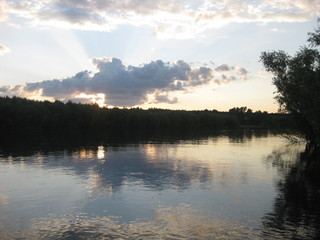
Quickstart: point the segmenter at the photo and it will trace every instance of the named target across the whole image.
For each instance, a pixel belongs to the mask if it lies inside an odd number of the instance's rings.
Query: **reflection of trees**
[[[221,130],[213,132],[192,131],[182,132],[164,132],[157,134],[134,133],[134,135],[118,133],[114,135],[109,135],[102,138],[96,137],[90,137],[81,135],[57,136],[39,137],[21,136],[18,138],[10,138],[10,136],[4,140],[0,138],[0,155],[5,157],[10,156],[14,157],[18,156],[22,156],[24,157],[36,154],[47,154],[52,152],[68,150],[69,152],[80,147],[78,146],[84,146],[96,147],[102,145],[116,147],[134,144],[138,146],[142,143],[147,143],[151,142],[156,143],[187,143],[196,145],[206,143],[210,138],[210,142],[216,140],[220,137],[227,136],[230,143],[241,143],[252,140],[254,138],[266,137],[269,135],[270,131],[266,129],[255,130],[251,129],[242,129],[238,130],[233,130],[229,131]]]
[[[243,129],[245,130],[231,131],[226,132],[226,133],[229,138],[229,142],[232,143],[243,143],[249,141],[251,141],[253,138],[266,137],[268,136],[269,132],[267,129],[262,129],[257,131],[255,130],[247,129]]]
[[[207,163],[189,160],[182,156],[169,154],[165,152],[159,152],[159,149],[167,149],[166,144],[171,145],[171,151],[180,144],[186,144],[199,145],[218,140],[221,135],[228,137],[229,142],[236,143],[249,141],[253,138],[261,137],[267,135],[269,131],[262,131],[244,130],[242,131],[225,132],[209,137],[195,138],[191,137],[186,139],[174,138],[155,140],[150,142],[167,143],[165,144],[151,144],[144,141],[137,140],[130,143],[111,142],[103,146],[98,142],[91,142],[90,139],[82,139],[83,143],[79,143],[79,139],[60,141],[39,142],[29,141],[21,142],[21,144],[14,144],[1,145],[0,154],[3,158],[15,162],[20,161],[24,162],[45,168],[59,168],[63,171],[73,171],[75,175],[81,176],[86,179],[90,176],[91,190],[98,193],[113,192],[119,190],[125,185],[131,182],[139,182],[139,186],[142,186],[158,190],[173,188],[182,190],[188,188],[193,184],[199,184],[200,187],[205,187],[207,182],[213,181],[214,172]],[[219,179],[221,184],[225,184],[230,177],[224,169],[220,169],[216,175]],[[246,183],[246,172],[241,175],[241,182]]]
[[[278,239],[276,238],[287,239],[320,239],[320,174],[320,162],[313,160],[314,156],[306,152],[301,153],[294,156],[294,152],[287,149],[283,150],[275,151],[267,157],[267,161],[279,170],[282,174],[282,178],[278,180],[276,185],[278,193],[274,203],[274,210],[263,217],[263,238]]]

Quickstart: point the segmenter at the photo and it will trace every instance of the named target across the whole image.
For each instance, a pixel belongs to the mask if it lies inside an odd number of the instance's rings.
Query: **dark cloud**
[[[242,75],[248,73],[245,69],[237,67],[230,67],[225,64],[220,66],[225,66],[229,71],[223,74],[208,67],[194,67],[190,64],[182,60],[172,63],[167,63],[160,60],[150,62],[141,66],[125,66],[120,59],[114,58],[96,58],[91,61],[95,66],[97,70],[94,74],[87,71],[80,72],[71,77],[60,80],[55,79],[34,83],[27,83],[23,86],[19,85],[15,87],[4,87],[0,88],[0,95],[24,95],[29,96],[34,93],[41,94],[41,97],[68,101],[70,99],[79,102],[89,102],[87,95],[95,96],[91,99],[97,100],[99,94],[105,94],[105,104],[116,106],[132,106],[142,104],[146,102],[175,104],[179,99],[170,96],[178,91],[183,92],[188,92],[197,87],[207,85],[213,82],[217,84],[228,83],[238,79],[242,79]],[[86,95],[82,98],[81,95]]]
[[[164,93],[156,92],[154,95],[154,99],[153,103],[165,103],[174,104],[178,102],[178,101],[177,97],[173,97],[172,99],[169,98],[168,93]]]
[[[8,93],[9,87],[5,86],[1,86],[3,87],[0,87],[0,93],[4,93],[2,94]]]
[[[80,5],[78,8],[77,4],[71,5],[66,5],[68,4],[64,3],[65,4],[59,3],[53,4],[53,7],[47,8],[42,11],[37,13],[38,18],[42,20],[48,21],[53,20],[57,20],[72,23],[70,24],[84,25],[88,23],[93,24],[101,25],[103,24],[107,24],[106,20],[101,17],[96,11],[88,11],[89,9],[81,7]]]
[[[53,97],[57,99],[64,98],[68,97],[66,98],[70,99],[73,94],[79,92],[87,92],[85,87],[89,86],[90,79],[89,72],[85,71],[84,72],[80,72],[78,73],[74,76],[70,78],[67,78],[63,80],[48,80],[36,83],[27,83],[24,89],[25,91],[30,92],[42,89],[42,95],[48,97]]]
[[[9,97],[16,96],[21,96],[21,92],[23,92],[23,90],[24,86],[22,85],[18,85],[14,86],[4,86],[0,87],[0,95],[5,96],[11,96]]]
[[[247,80],[247,75],[248,73],[246,69],[240,67],[230,66],[226,64],[222,64],[215,68],[215,71],[220,74],[219,77],[219,79],[215,79],[215,83],[220,84],[224,84],[237,80],[238,78],[242,80]],[[234,75],[238,75],[237,77]]]
[[[93,59],[93,63],[97,68],[97,72],[90,78],[90,73],[86,71],[78,73],[75,76],[61,80],[49,80],[37,83],[27,83],[24,90],[30,92],[37,90],[42,90],[42,95],[46,97],[52,97],[58,99],[68,99],[79,93],[93,94],[104,93],[106,96],[106,100],[109,105],[122,106],[131,106],[144,103],[147,99],[147,95],[159,91],[155,96],[156,102],[161,102],[174,103],[178,100],[169,100],[167,93],[169,92],[189,89],[191,87],[208,84],[213,77],[213,73],[212,69],[204,67],[197,68],[193,68],[187,63],[181,60],[172,64],[157,60],[139,67],[131,66],[124,66],[120,59],[112,58],[103,58],[101,59]]]
[[[152,14],[156,11],[177,12],[181,8],[181,4],[176,0],[152,0],[154,1],[146,0],[90,0],[92,1],[86,0],[79,0],[81,1],[73,0],[55,0],[55,6],[57,10],[67,8],[76,8],[89,10],[88,9],[99,12],[103,11],[112,12],[133,12],[144,15]]]
[[[230,67],[226,64],[221,64],[223,65],[219,65],[219,66],[214,69],[219,72],[222,71],[230,71]]]

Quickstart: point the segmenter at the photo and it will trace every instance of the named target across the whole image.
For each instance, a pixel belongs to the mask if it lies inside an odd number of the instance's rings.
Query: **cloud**
[[[17,96],[23,96],[27,97],[28,96],[27,92],[24,91],[24,86],[22,85],[17,85],[15,86],[4,86],[0,87],[0,95],[5,96],[10,96],[8,97]]]
[[[226,64],[221,64],[223,65],[220,65],[214,69],[219,72],[222,71],[230,71],[230,69],[228,65]]]
[[[5,46],[1,44],[0,45],[0,56],[5,54],[6,53],[10,51],[10,49]]]
[[[178,101],[177,97],[173,97],[172,99],[169,98],[169,94],[168,93],[164,93],[158,92],[156,91],[153,96],[154,99],[149,102],[154,103],[165,103],[174,104],[178,102]]]
[[[248,71],[245,69],[241,67],[234,67],[234,70],[239,74],[241,79],[245,81],[247,80]]]
[[[7,18],[7,9],[8,7],[6,1],[2,0],[0,0],[0,22],[6,20]]]
[[[88,8],[97,12],[101,11],[106,12],[112,12],[110,11],[121,13],[128,13],[130,12],[143,15],[148,15],[152,14],[157,11],[171,12],[176,13],[181,7],[178,0],[155,0],[151,1],[147,0],[93,0],[90,1],[86,0],[55,0],[55,8],[58,9],[73,8],[84,9],[88,9]]]
[[[75,99],[80,102],[88,102],[88,99],[109,105],[116,106],[134,106],[149,102],[156,103],[167,103],[174,104],[179,100],[175,97],[170,96],[176,92],[187,93],[198,87],[216,83],[220,84],[238,80],[245,80],[247,73],[245,69],[224,64],[226,71],[222,73],[208,67],[194,67],[190,64],[182,60],[172,63],[167,63],[160,60],[150,62],[141,66],[125,66],[120,59],[114,58],[95,58],[91,61],[95,66],[97,70],[94,74],[87,71],[80,72],[71,77],[60,80],[55,79],[34,83],[28,83],[14,87],[6,86],[0,88],[0,95],[6,95],[27,96],[38,95],[42,98],[66,101],[70,99]]]
[[[232,75],[230,76],[228,76],[224,74],[222,74],[220,79],[215,79],[214,82],[215,83],[219,85],[223,84],[227,84],[231,82],[236,80],[236,77]]]
[[[193,38],[202,34],[208,29],[226,24],[238,22],[253,22],[257,23],[278,22],[297,22],[306,21],[320,14],[320,2],[317,0],[279,0],[275,1],[269,0],[254,1],[234,0],[223,0],[219,1],[205,0],[191,3],[187,0],[77,0],[8,0],[6,1],[0,0],[0,19],[5,17],[7,11],[12,17],[17,16],[25,18],[29,23],[35,25],[54,26],[68,28],[105,31],[110,31],[121,25],[127,24],[132,25],[147,25],[153,28],[159,37],[164,38]],[[6,7],[6,11],[2,10]]]
[[[214,80],[214,84],[215,83],[219,85],[223,84],[227,84],[238,79],[245,81],[248,79],[248,71],[245,69],[241,67],[236,66],[230,66],[226,64],[222,64],[215,68],[215,70],[218,74],[219,78]]]

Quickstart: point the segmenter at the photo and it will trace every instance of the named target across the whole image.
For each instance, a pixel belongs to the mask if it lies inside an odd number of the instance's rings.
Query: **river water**
[[[320,187],[318,173],[306,172],[306,161],[302,160],[304,145],[289,145],[287,141],[279,135],[266,132],[241,131],[220,133],[214,136],[182,139],[158,140],[150,140],[121,143],[102,142],[98,144],[79,144],[55,147],[36,143],[31,146],[20,144],[13,146],[7,144],[0,146],[0,239],[315,239],[319,238],[320,214]]]

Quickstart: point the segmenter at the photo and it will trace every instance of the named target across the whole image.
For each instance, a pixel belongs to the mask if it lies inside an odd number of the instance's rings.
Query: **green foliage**
[[[282,51],[262,52],[261,56],[261,60],[267,71],[271,72],[274,75],[273,82],[277,89],[277,93],[276,98],[280,106],[280,110],[290,113],[295,119],[299,128],[304,134],[307,140],[311,144],[320,145],[320,54],[319,50],[320,42],[320,27],[318,26],[314,33],[309,33],[309,47],[301,47],[293,57]]]

